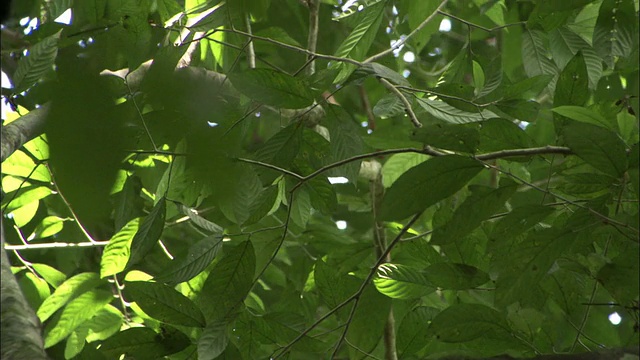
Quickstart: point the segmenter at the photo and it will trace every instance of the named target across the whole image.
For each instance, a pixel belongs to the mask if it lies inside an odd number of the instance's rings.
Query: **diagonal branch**
[[[7,125],[2,127],[1,142],[1,158],[0,162],[4,162],[7,158],[26,143],[36,137],[40,135],[43,131],[46,118],[50,109],[51,103],[46,103],[40,107],[31,111],[25,115],[12,122]]]

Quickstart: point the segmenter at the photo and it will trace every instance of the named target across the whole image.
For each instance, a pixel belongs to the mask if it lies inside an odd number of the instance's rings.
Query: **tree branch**
[[[33,110],[14,121],[2,127],[1,142],[1,162],[3,162],[12,154],[26,143],[41,134],[44,128],[45,120],[50,109],[51,103],[46,103],[38,108]]]
[[[400,99],[404,106],[405,110],[411,121],[413,125],[417,128],[421,128],[423,126],[417,118],[414,112],[413,112],[411,104],[405,96],[390,82],[387,79],[380,77],[379,80],[384,86],[392,92]]]

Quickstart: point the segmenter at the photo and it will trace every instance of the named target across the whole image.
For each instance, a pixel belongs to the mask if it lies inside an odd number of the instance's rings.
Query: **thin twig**
[[[436,10],[430,15],[410,33],[404,38],[396,42],[392,47],[370,57],[363,61],[364,64],[372,62],[387,55],[391,53],[398,48],[402,46],[412,37],[431,21],[446,4],[449,0],[443,0]]]
[[[386,78],[379,77],[378,80],[388,89],[392,92],[400,99],[404,106],[405,110],[413,125],[417,128],[421,128],[422,125],[415,114],[412,109],[411,104],[405,96],[390,82]]]
[[[249,39],[248,45],[247,48],[247,59],[249,68],[253,69],[256,65],[256,60],[254,46],[252,39]],[[252,33],[250,16],[248,15],[246,16],[245,17],[245,24],[247,32],[247,33],[251,34]]]
[[[267,163],[249,159],[243,158],[236,158],[236,160],[247,163],[254,164],[271,169],[275,170],[282,173],[293,177],[303,182],[304,178],[304,177],[286,169],[278,167],[278,166]]]
[[[54,248],[77,247],[91,247],[106,246],[110,241],[95,241],[93,242],[67,243],[58,242],[50,243],[33,244],[15,245],[11,245],[5,244],[5,250],[24,250],[47,249]]]
[[[309,14],[309,29],[307,45],[307,50],[311,52],[311,53],[315,53],[317,48],[318,27],[319,17],[319,6],[320,0],[308,0]],[[315,72],[315,55],[308,55],[308,58],[311,62],[307,70],[307,75],[313,75]]]
[[[133,93],[129,84],[128,77],[131,72],[128,72],[123,79],[128,91],[129,96],[130,96],[136,110],[143,125],[145,131],[153,147],[154,151],[158,151],[158,148],[152,136],[144,118],[142,112],[135,99],[135,95]]]

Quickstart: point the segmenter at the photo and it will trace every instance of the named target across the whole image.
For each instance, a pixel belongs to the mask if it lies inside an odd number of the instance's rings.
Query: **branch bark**
[[[39,108],[33,110],[21,117],[5,126],[2,127],[1,144],[1,162],[4,162],[11,154],[21,147],[27,142],[40,135],[43,130],[46,116],[50,108],[50,103],[47,103]]]

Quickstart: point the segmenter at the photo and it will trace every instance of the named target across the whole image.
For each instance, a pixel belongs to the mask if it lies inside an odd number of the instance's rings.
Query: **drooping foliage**
[[[455,355],[483,358],[506,354],[517,357],[638,347],[639,245],[638,1],[628,0],[534,1],[292,0],[109,0],[17,0],[2,30],[2,70],[11,84],[3,82],[2,209],[3,243],[26,303],[42,323],[42,341],[24,339],[2,307],[2,345],[24,341],[43,346],[51,359],[247,359],[425,359]],[[3,260],[3,291],[9,287],[8,263]],[[18,314],[29,321],[28,310]]]

